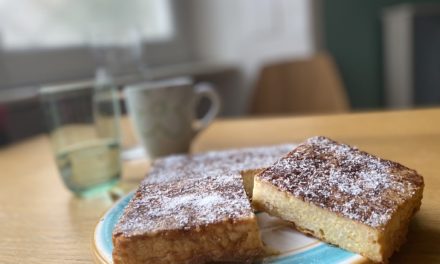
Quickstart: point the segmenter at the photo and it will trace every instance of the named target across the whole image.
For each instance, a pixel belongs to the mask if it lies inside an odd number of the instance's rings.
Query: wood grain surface
[[[367,113],[309,117],[291,117],[218,120],[198,137],[193,144],[193,152],[234,147],[251,146],[287,142],[298,142],[314,135],[324,135],[346,143],[353,144],[364,150],[401,163],[417,170],[424,176],[426,186],[421,210],[412,222],[407,242],[399,253],[395,254],[391,259],[391,263],[440,263],[440,109]],[[0,150],[0,263],[91,263],[93,259],[91,249],[91,240],[94,228],[99,218],[111,205],[113,201],[108,194],[89,199],[80,199],[74,196],[64,187],[56,169],[48,139],[42,135]],[[145,160],[137,160],[124,163],[124,176],[119,189],[124,191],[135,187],[147,170],[149,163]]]

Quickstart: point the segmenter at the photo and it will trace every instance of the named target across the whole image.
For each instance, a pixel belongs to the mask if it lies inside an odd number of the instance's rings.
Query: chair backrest
[[[336,66],[331,56],[324,53],[320,53],[310,58],[302,60],[295,60],[269,65],[262,68],[256,87],[251,107],[251,114],[261,115],[266,114],[288,114],[331,113],[346,112],[350,110],[348,99]]]

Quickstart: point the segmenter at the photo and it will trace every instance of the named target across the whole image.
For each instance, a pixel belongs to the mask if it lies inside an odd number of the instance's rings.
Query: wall
[[[194,43],[194,55],[197,59],[215,62],[225,62],[239,65],[244,77],[233,98],[233,111],[237,114],[245,113],[252,93],[259,69],[264,63],[280,59],[284,60],[288,58],[303,57],[313,53],[315,49],[314,36],[312,32],[311,13],[311,0],[261,0],[257,1],[249,0],[192,0],[193,7]]]
[[[342,74],[343,80],[348,92],[353,108],[358,109],[365,109],[383,107],[384,103],[383,66],[381,14],[384,7],[404,3],[425,3],[430,2],[439,3],[440,1],[436,0],[432,1],[404,0],[371,0],[363,1],[341,0],[330,0],[328,1],[323,1],[323,18],[325,46],[335,58]]]

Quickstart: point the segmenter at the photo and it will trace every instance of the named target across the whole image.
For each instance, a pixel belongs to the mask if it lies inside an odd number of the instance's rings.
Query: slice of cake
[[[405,239],[410,219],[420,207],[424,185],[423,178],[415,171],[392,161],[381,159],[352,147],[336,142],[324,137],[314,137],[299,146],[255,177],[253,196],[253,202],[256,208],[283,219],[294,223],[299,230],[325,241],[343,248],[360,254],[376,262],[386,262],[393,252],[399,248]]]
[[[115,264],[142,263],[198,263],[221,262],[250,262],[262,256],[263,250],[256,219],[244,190],[241,175],[224,172],[213,177],[181,179],[177,181],[154,183],[143,182],[128,205],[113,232],[113,242],[114,246],[113,259]]]
[[[292,144],[282,144],[278,145],[246,148],[217,151],[212,151],[203,153],[188,155],[174,155],[159,159],[154,162],[150,171],[144,181],[151,183],[166,182],[181,179],[211,176],[216,176],[226,171],[239,173],[242,175],[246,192],[251,197],[253,186],[253,177],[258,173],[273,163],[293,149],[296,146]]]

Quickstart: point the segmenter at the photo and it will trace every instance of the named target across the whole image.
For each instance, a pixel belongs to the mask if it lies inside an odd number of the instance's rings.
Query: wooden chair
[[[302,60],[294,60],[265,66],[261,71],[251,105],[251,114],[258,115],[302,114],[325,113],[336,113],[349,111],[349,104],[348,99],[336,66],[331,56],[324,53],[320,53],[310,58]]]

